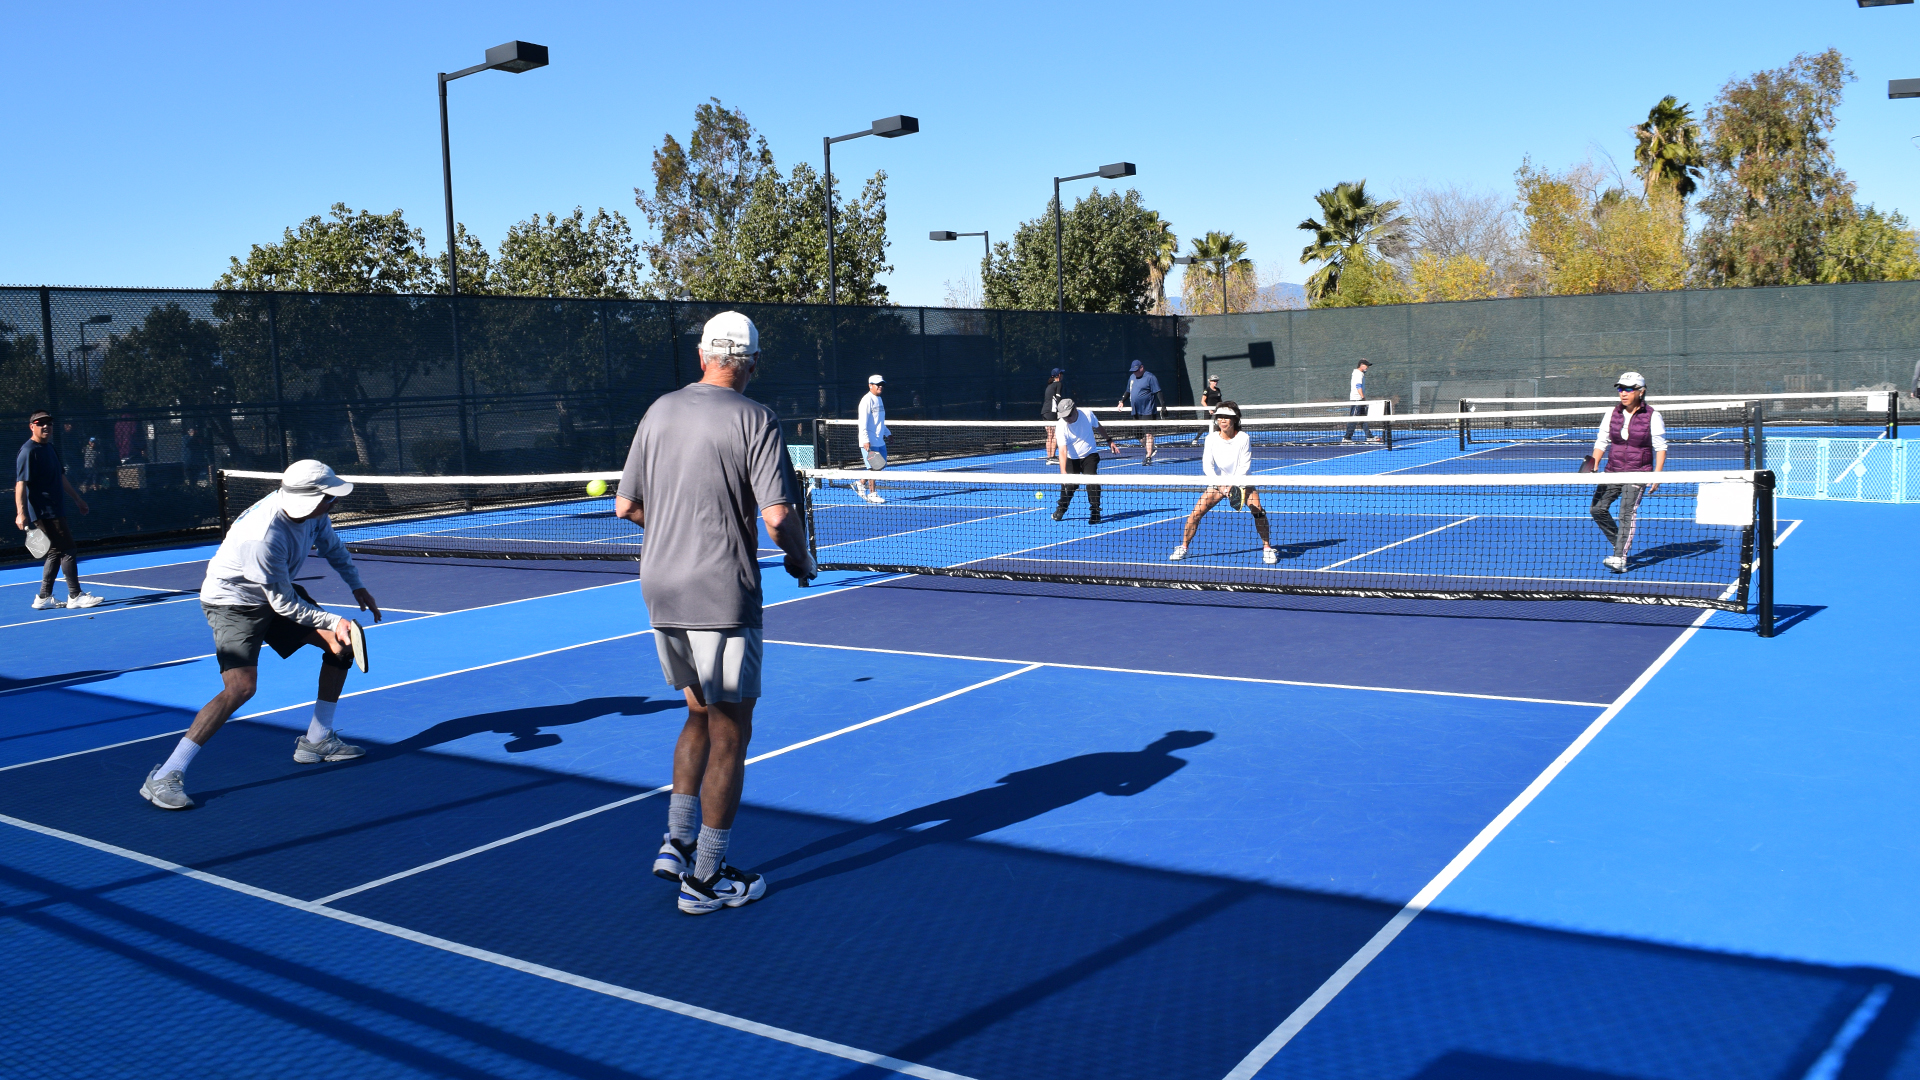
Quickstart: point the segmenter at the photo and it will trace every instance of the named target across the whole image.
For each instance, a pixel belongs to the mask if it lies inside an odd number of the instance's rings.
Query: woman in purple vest
[[[1619,404],[1600,421],[1591,457],[1595,470],[1611,474],[1634,472],[1662,472],[1667,451],[1664,422],[1660,412],[1645,404],[1645,379],[1640,373],[1631,371],[1622,374],[1614,387],[1619,392]],[[1604,566],[1616,573],[1626,573],[1640,498],[1657,490],[1659,484],[1627,483],[1607,483],[1596,486],[1590,508],[1591,516],[1612,545],[1613,553],[1602,560]],[[1620,503],[1620,518],[1617,524],[1609,509],[1617,499]],[[1607,459],[1603,471],[1599,465],[1603,453]]]

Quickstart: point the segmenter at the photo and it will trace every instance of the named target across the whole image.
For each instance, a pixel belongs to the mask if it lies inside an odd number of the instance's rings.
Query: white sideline
[[[255,898],[485,963],[769,1039],[925,1080],[971,1080],[964,1076],[647,993],[401,927],[249,885],[118,846],[0,814],[0,823],[116,856]]]

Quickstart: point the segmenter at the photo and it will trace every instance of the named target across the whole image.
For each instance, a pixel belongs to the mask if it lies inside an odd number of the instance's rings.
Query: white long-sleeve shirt
[[[1649,434],[1653,450],[1656,454],[1663,453],[1668,449],[1663,416],[1659,411],[1648,406],[1643,406],[1651,415],[1649,426]],[[1611,441],[1612,412],[1608,412],[1599,422],[1592,455],[1596,461],[1608,452]],[[1623,418],[1623,434],[1627,425],[1632,422],[1633,417],[1630,415]]]
[[[1243,431],[1230,438],[1223,437],[1217,429],[1208,433],[1203,448],[1202,466],[1204,475],[1215,476],[1245,475],[1251,472],[1252,460],[1249,435]]]
[[[311,547],[327,560],[351,589],[364,588],[350,555],[325,515],[296,523],[281,510],[281,493],[276,490],[252,505],[236,519],[209,565],[200,595],[202,603],[226,607],[269,605],[275,612],[303,626],[319,629],[334,629],[344,618],[306,604],[295,591],[292,583],[301,571]]]
[[[857,412],[861,432],[860,441],[863,448],[884,448],[890,432],[885,421],[885,409],[882,397],[870,392],[862,396]]]

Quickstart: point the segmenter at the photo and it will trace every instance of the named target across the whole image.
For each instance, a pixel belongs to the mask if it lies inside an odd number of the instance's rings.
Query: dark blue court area
[[[1914,846],[1913,613],[1875,581],[1920,554],[1912,508],[1783,502],[1778,638],[1758,639],[1749,614],[1579,601],[1367,599],[840,572],[801,590],[767,561],[766,679],[731,859],[771,882],[760,904],[689,919],[651,871],[684,703],[662,680],[632,563],[362,557],[358,564],[388,618],[368,632],[372,671],[350,675],[336,721],[368,756],[334,765],[296,765],[290,751],[310,712],[318,657],[262,658],[259,694],[200,755],[186,777],[197,808],[166,814],[135,793],[220,681],[196,595],[209,549],[187,548],[83,561],[99,609],[30,611],[35,568],[0,570],[0,931],[11,993],[0,996],[0,1076],[777,1078],[1583,1080],[1723,1077],[1920,1080],[1920,945],[1905,913],[1920,877]],[[989,527],[1008,507],[981,500],[917,509],[921,527]],[[334,611],[355,607],[331,569],[313,559],[301,584]],[[1355,554],[1333,545],[1290,553],[1319,567]]]

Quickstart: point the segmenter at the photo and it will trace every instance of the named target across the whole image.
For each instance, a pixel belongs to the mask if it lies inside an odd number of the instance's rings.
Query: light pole
[[[930,240],[937,241],[954,241],[961,237],[974,236],[981,236],[983,240],[983,263],[990,258],[990,244],[989,231],[969,232],[940,231],[936,230],[929,233]]]
[[[825,169],[825,206],[829,287],[829,305],[837,305],[837,283],[835,273],[833,183],[831,168],[831,146],[836,143],[871,135],[887,138],[895,138],[919,132],[919,121],[913,116],[897,115],[873,121],[869,129],[837,137],[823,137],[823,153]]]
[[[1056,246],[1057,310],[1064,312],[1064,276],[1062,258],[1063,238],[1060,186],[1063,182],[1095,177],[1113,179],[1136,175],[1135,164],[1128,162],[1120,162],[1101,166],[1096,171],[1063,177],[1057,176],[1053,177],[1054,195],[1053,202]]]
[[[448,245],[447,260],[451,338],[459,406],[460,460],[462,472],[467,468],[466,385],[460,345],[457,311],[457,250],[451,181],[447,94],[447,85],[450,81],[483,71],[496,69],[515,74],[548,65],[550,50],[545,46],[515,40],[487,49],[484,63],[449,73],[437,73],[446,229]]]
[[[81,342],[78,349],[83,377],[83,389],[91,389],[89,358],[90,353],[98,345],[89,345],[86,338],[86,326],[110,323],[115,319],[112,313],[99,313],[82,320],[79,325]]]

